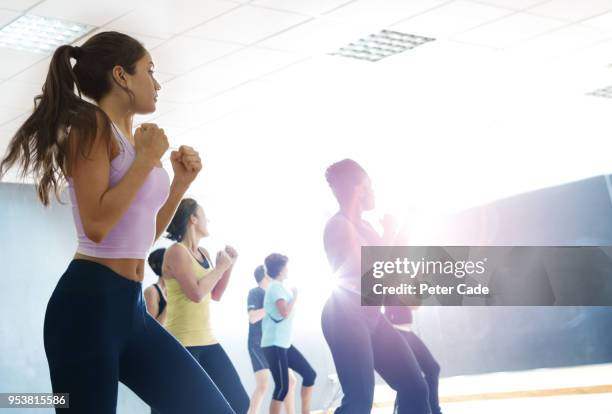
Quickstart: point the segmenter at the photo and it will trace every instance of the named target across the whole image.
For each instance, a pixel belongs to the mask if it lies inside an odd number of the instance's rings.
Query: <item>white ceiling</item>
[[[262,161],[285,149],[294,162],[277,160],[287,169],[316,157],[317,167],[342,154],[367,157],[373,142],[399,149],[390,158],[401,162],[402,151],[422,151],[423,157],[410,160],[407,173],[430,168],[433,159],[440,161],[436,177],[449,176],[443,167],[462,168],[452,155],[491,151],[481,163],[500,171],[485,175],[477,168],[465,173],[461,180],[482,179],[490,197],[502,195],[491,188],[506,179],[505,193],[602,172],[608,165],[602,154],[608,148],[604,137],[612,131],[606,123],[612,102],[599,98],[585,97],[586,92],[612,84],[612,0],[178,0],[84,2],[75,0],[0,1],[0,24],[5,24],[23,13],[59,18],[96,26],[95,32],[109,29],[123,31],[139,38],[152,53],[162,87],[156,113],[137,118],[158,123],[169,131],[173,147],[186,142],[213,154],[208,161],[209,175],[223,174],[225,155],[238,151]],[[33,96],[41,89],[50,56],[0,49],[0,150],[4,150],[13,132],[31,111]],[[375,64],[328,55],[339,47],[384,28],[437,38],[433,42]],[[518,141],[528,153],[514,152],[515,157],[525,156],[525,178],[520,185],[511,180],[512,157],[503,157],[504,167],[494,160],[500,149],[510,147]],[[549,147],[559,136],[575,130],[580,142],[595,144],[597,151],[577,150],[572,143],[559,149]],[[568,166],[577,154],[590,159],[569,171]],[[543,170],[537,160],[556,151],[557,156],[548,158],[549,168]],[[254,169],[257,161],[244,161]],[[531,151],[540,151],[530,162]]]

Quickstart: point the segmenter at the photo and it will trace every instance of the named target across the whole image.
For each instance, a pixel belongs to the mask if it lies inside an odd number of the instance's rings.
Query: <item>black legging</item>
[[[424,376],[428,386],[429,396],[429,402],[432,414],[441,414],[441,409],[439,405],[438,386],[439,382],[440,366],[437,362],[432,354],[423,341],[413,332],[397,330],[410,346]]]
[[[242,384],[239,376],[236,370],[228,356],[220,344],[215,344],[206,346],[195,346],[186,348],[200,364],[211,378],[229,403],[236,414],[246,414],[249,408],[250,400],[248,395]]]
[[[48,303],[44,323],[44,344],[49,366],[53,393],[69,393],[69,409],[56,409],[62,413],[67,412],[89,414],[116,414],[118,380],[126,385],[146,403],[163,414],[180,413],[198,414],[211,413],[235,414],[215,384],[184,347],[146,312],[141,283],[123,277],[104,265],[85,260],[73,260],[59,281]]]
[[[275,386],[272,398],[277,401],[283,401],[288,393],[289,383],[289,368],[298,373],[303,379],[302,385],[306,387],[315,385],[316,373],[309,363],[297,349],[293,345],[288,348],[283,348],[275,346],[263,347],[262,350],[268,362]]]
[[[428,399],[428,388],[414,355],[407,343],[380,312],[378,307],[361,307],[359,295],[342,289],[336,289],[325,305],[322,316],[322,325],[324,336],[330,348],[344,396],[341,405],[334,413],[339,414],[369,414],[372,408],[375,382],[374,371],[378,372],[385,381],[397,392],[398,414],[430,414]]]

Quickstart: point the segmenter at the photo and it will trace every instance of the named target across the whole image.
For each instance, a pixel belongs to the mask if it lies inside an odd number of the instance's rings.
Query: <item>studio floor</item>
[[[612,363],[585,366],[496,373],[442,378],[440,382],[441,403],[444,414],[550,414],[612,414]],[[384,384],[376,387],[374,408],[372,414],[391,414],[395,392]]]

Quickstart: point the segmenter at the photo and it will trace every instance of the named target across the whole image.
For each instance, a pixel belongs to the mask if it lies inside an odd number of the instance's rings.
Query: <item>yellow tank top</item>
[[[172,278],[166,278],[167,304],[167,316],[164,326],[184,347],[193,346],[202,346],[215,344],[219,342],[213,337],[210,321],[210,313],[209,308],[211,297],[210,292],[198,303],[193,302],[185,295],[176,279]],[[209,260],[209,268],[205,269],[189,251],[189,256],[191,257],[194,271],[198,281],[207,275],[212,269],[212,264]],[[188,248],[180,243],[177,244],[188,250]]]

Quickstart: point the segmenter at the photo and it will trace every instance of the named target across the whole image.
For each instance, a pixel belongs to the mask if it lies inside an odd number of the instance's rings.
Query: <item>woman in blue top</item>
[[[283,286],[283,281],[287,278],[288,272],[287,266],[288,258],[283,255],[275,253],[266,257],[265,262],[267,273],[271,280],[265,293],[264,302],[265,316],[262,323],[262,332],[261,347],[268,362],[275,386],[270,407],[270,414],[278,414],[289,389],[289,368],[301,375],[303,380],[301,395],[303,414],[310,413],[310,403],[316,372],[302,355],[292,344],[292,323],[294,314],[293,309],[297,299],[297,290],[293,288],[291,292]]]
[[[265,290],[268,286],[271,280],[265,273],[265,269],[264,265],[260,265],[255,269],[254,276],[258,286],[249,291],[247,302],[249,321],[248,349],[256,379],[256,385],[250,400],[249,414],[258,414],[261,403],[266,393],[268,387],[270,367],[261,347],[262,329],[262,321],[266,314],[264,307]],[[289,381],[288,392],[283,403],[286,414],[295,414],[294,401],[294,391],[296,379],[292,371],[289,369]]]

